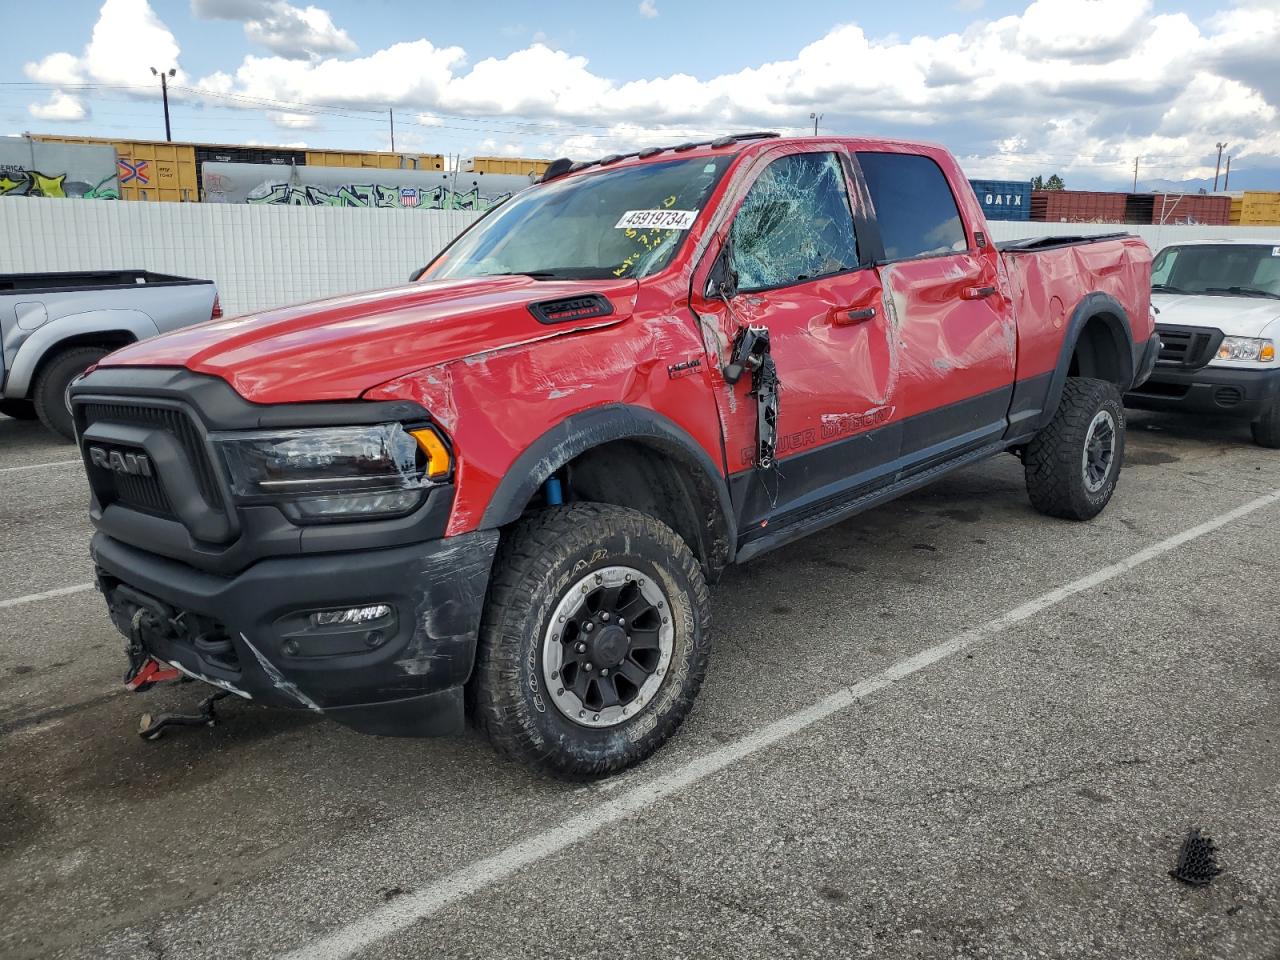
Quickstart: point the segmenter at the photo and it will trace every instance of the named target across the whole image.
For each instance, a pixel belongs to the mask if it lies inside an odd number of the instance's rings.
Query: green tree
[[[1046,180],[1043,176],[1039,175],[1032,178],[1031,185],[1033,190],[1065,190],[1065,182],[1059,175],[1055,173]]]

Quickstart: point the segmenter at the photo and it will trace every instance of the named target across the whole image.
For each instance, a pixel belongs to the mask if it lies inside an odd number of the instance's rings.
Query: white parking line
[[[288,953],[283,960],[340,960],[357,952],[517,873],[523,868],[558,853],[604,827],[616,823],[784,739],[811,726],[886,687],[993,636],[1073,596],[1130,571],[1136,567],[1280,500],[1279,489],[1031,600],[990,621],[896,663],[885,670],[688,763],[667,774],[636,785],[569,820],[445,876],[415,892],[403,896],[311,943]]]
[[[56,467],[82,464],[82,460],[78,459],[72,460],[58,461],[7,467],[0,468],[0,473],[4,473],[28,471],[49,467]]]
[[[0,600],[0,609],[5,609],[28,603],[75,594],[94,589],[94,583],[83,583],[75,585],[8,599]]]

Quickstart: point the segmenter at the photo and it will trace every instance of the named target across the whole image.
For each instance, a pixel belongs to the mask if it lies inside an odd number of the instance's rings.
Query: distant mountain
[[[1219,178],[1219,189],[1242,190],[1280,190],[1280,169],[1247,169],[1231,171],[1229,183],[1224,187],[1223,178]],[[1213,178],[1178,181],[1165,179],[1139,180],[1138,188],[1140,192],[1164,192],[1197,193],[1202,189],[1208,192],[1213,191]]]

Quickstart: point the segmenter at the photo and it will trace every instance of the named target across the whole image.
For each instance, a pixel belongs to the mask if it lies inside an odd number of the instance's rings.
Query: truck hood
[[[1280,317],[1280,300],[1251,297],[1240,297],[1213,295],[1189,295],[1153,293],[1152,303],[1158,309],[1157,322],[1161,324],[1217,328],[1229,336],[1260,337],[1267,326]]]
[[[177,366],[223,378],[248,400],[261,403],[305,402],[356,398],[374,386],[426,367],[537,341],[617,324],[632,314],[638,282],[631,280],[585,281],[539,281],[521,275],[427,282],[312,302],[229,319],[207,322],[126,347],[104,359],[99,366]],[[612,306],[612,314],[551,323],[539,322],[529,305],[584,296],[589,293],[602,294]]]

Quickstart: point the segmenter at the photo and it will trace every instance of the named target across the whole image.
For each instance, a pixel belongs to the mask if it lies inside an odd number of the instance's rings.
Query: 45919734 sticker
[[[694,210],[650,209],[648,210],[633,210],[625,212],[615,225],[615,229],[658,229],[687,230],[691,228],[699,211]]]

